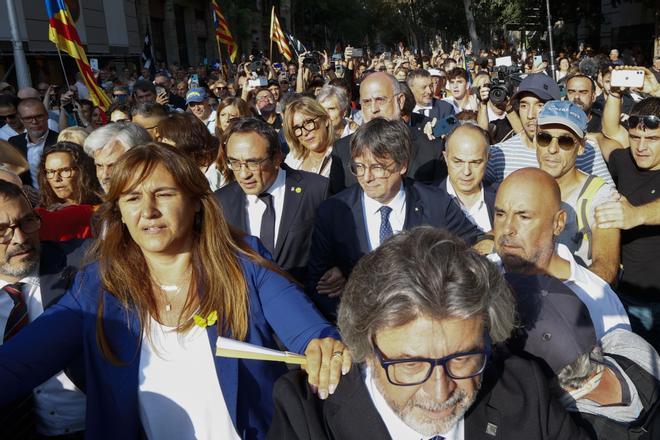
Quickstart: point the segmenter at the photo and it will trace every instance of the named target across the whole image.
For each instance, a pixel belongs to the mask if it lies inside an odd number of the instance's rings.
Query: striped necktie
[[[9,284],[0,289],[3,292],[7,293],[13,301],[14,305],[10,313],[6,323],[3,339],[3,342],[5,342],[18,333],[28,322],[28,313],[27,304],[22,293],[22,287],[25,283],[16,283],[14,284]]]

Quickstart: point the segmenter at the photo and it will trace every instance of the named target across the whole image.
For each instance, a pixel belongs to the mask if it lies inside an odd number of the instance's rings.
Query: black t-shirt
[[[660,226],[649,226],[643,225],[629,230],[622,231],[621,238],[622,247],[621,258],[623,266],[623,276],[619,291],[624,294],[648,301],[660,302]],[[618,149],[611,153],[608,166],[619,192],[627,198],[632,205],[637,206],[646,204],[658,199],[660,195],[660,170],[650,171],[639,169],[636,165],[629,149]]]
[[[261,118],[264,122],[268,123],[273,128],[279,131],[280,130],[281,130],[283,122],[282,118],[280,114],[277,114],[275,119],[272,124],[271,124],[263,118]]]

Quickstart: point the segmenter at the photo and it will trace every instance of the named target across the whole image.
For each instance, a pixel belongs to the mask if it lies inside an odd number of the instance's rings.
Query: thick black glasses
[[[422,384],[428,380],[436,366],[442,366],[446,374],[453,379],[467,379],[481,374],[484,370],[491,352],[490,344],[488,342],[483,349],[457,353],[437,359],[423,358],[387,359],[374,342],[375,352],[380,364],[385,370],[388,381],[394,385],[405,386],[410,386]]]
[[[577,142],[575,138],[569,135],[561,135],[556,137],[547,132],[539,131],[536,135],[537,145],[543,148],[548,147],[552,143],[553,139],[557,139],[558,146],[564,150],[569,150],[573,148]]]
[[[305,133],[309,133],[317,128],[316,121],[321,117],[317,117],[305,120],[301,125],[296,125],[292,127],[295,136],[300,138],[303,134],[303,129]]]

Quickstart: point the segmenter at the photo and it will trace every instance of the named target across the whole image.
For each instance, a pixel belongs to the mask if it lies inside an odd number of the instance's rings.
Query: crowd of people
[[[340,52],[306,52],[288,64],[253,55],[235,68],[159,66],[159,71],[101,68],[97,81],[113,100],[108,110],[95,107],[81,78],[68,87],[41,82],[34,89],[0,85],[0,438],[15,439],[401,439],[655,439],[660,432],[660,56],[650,66],[636,53],[596,54],[590,47],[560,51],[555,61],[535,51],[523,55],[458,47],[421,56],[402,46],[376,55],[350,46]],[[261,358],[216,356],[220,336],[299,356],[302,369]],[[613,72],[642,72],[643,84],[631,88],[612,80]]]

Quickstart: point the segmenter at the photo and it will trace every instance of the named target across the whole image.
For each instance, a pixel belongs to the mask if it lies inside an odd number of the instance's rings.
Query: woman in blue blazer
[[[342,372],[347,372],[351,362],[335,328],[325,321],[295,284],[269,260],[270,256],[255,238],[242,236],[228,227],[200,169],[174,147],[153,143],[132,148],[117,161],[107,198],[99,213],[104,237],[95,242],[94,262],[79,273],[73,286],[60,301],[0,348],[0,405],[9,403],[66,367],[82,353],[84,360],[84,387],[88,399],[86,437],[95,439],[186,438],[263,438],[272,418],[272,384],[287,369],[279,363],[215,357],[216,338],[220,335],[276,349],[275,333],[290,351],[306,354],[309,383],[317,387],[321,399],[334,391]]]

